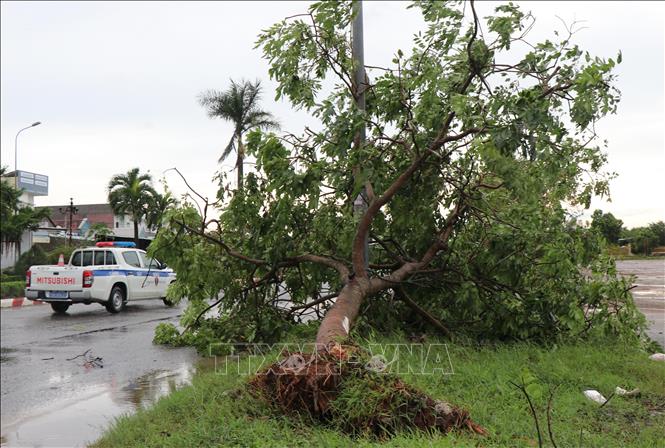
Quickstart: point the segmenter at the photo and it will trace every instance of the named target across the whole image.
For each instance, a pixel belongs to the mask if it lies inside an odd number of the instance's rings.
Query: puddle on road
[[[0,347],[0,363],[3,363],[11,360],[15,357],[8,355],[16,351],[17,350],[9,348],[4,347]]]
[[[29,416],[2,429],[1,447],[79,447],[95,441],[113,422],[115,418],[128,413],[132,413],[138,409],[150,407],[162,397],[184,386],[191,384],[195,373],[214,369],[214,358],[201,359],[195,366],[184,364],[173,370],[157,370],[142,376],[123,385],[112,383],[108,385],[99,385],[87,390],[86,395],[34,412]]]
[[[4,347],[0,347],[0,363],[10,362],[10,361],[14,360],[19,353],[25,353],[30,351],[23,348],[23,350],[12,348]]]

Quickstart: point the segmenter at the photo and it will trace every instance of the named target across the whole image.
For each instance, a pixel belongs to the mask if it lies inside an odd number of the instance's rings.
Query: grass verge
[[[430,375],[410,373],[399,375],[407,382],[432,395],[469,410],[471,417],[489,431],[489,436],[483,437],[461,432],[448,434],[402,433],[391,439],[380,441],[369,438],[351,438],[339,432],[303,418],[297,419],[281,415],[262,402],[240,392],[247,376],[209,372],[197,375],[192,386],[175,392],[159,401],[153,408],[117,419],[103,437],[94,443],[94,447],[142,446],[151,447],[218,446],[414,446],[467,447],[538,446],[536,431],[527,401],[511,382],[519,383],[526,369],[536,378],[539,388],[530,388],[538,415],[545,446],[551,446],[546,430],[546,412],[548,391],[555,388],[551,410],[552,432],[558,447],[657,447],[665,438],[665,364],[649,360],[645,352],[616,343],[605,342],[592,345],[569,345],[547,348],[525,344],[500,345],[492,347],[447,346],[454,374],[437,373]],[[641,396],[631,398],[615,396],[603,407],[585,398],[581,391],[595,388],[608,398],[617,386],[627,389],[640,388]],[[416,372],[431,367],[417,350],[411,353],[401,350],[399,362],[406,362]],[[353,406],[364,407],[361,394]]]

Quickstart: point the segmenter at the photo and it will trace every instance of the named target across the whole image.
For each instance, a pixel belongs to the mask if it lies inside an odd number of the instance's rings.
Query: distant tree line
[[[628,229],[623,226],[623,221],[617,218],[611,213],[605,213],[601,210],[595,210],[592,216],[591,228],[597,230],[606,240],[609,244],[619,244],[625,241],[631,243],[633,252],[648,255],[656,246],[665,246],[665,221],[660,221],[652,223],[645,226]]]

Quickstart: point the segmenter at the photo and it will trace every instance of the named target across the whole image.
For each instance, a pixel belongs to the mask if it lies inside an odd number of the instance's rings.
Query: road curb
[[[45,303],[38,300],[33,301],[29,300],[24,297],[18,297],[16,298],[0,299],[0,308],[15,308],[25,306],[40,305]]]

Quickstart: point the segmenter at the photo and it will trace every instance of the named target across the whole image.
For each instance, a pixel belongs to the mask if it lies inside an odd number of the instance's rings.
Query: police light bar
[[[98,242],[96,243],[96,247],[118,247],[131,248],[135,248],[136,246],[137,245],[133,242],[129,242],[120,241],[116,242]]]

